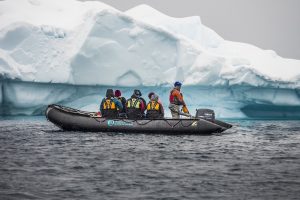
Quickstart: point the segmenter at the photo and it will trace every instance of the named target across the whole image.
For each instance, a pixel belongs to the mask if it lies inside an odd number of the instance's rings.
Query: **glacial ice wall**
[[[279,118],[300,119],[300,89],[260,88],[252,86],[235,86],[231,87],[221,86],[185,86],[183,89],[185,98],[192,115],[197,108],[209,108],[215,110],[217,118]],[[16,81],[2,81],[1,86],[2,97],[0,109],[0,115],[40,115],[44,113],[45,109],[49,104],[56,103],[88,111],[98,111],[100,102],[104,96],[107,88],[120,89],[125,97],[130,98],[134,87],[114,86],[100,86],[78,85],[61,84],[28,82]],[[149,92],[154,91],[158,94],[166,110],[166,116],[170,116],[168,109],[168,98],[170,87],[166,86],[142,86],[138,88],[142,91],[145,100]]]
[[[88,110],[95,110],[101,97],[105,93],[101,88],[110,87],[123,88],[128,98],[132,89],[137,87],[147,91],[154,90],[158,92],[166,103],[168,92],[174,81],[179,80],[184,83],[183,90],[191,108],[204,107],[214,108],[221,117],[254,117],[259,115],[272,116],[297,116],[296,112],[300,105],[299,91],[300,87],[300,61],[280,57],[273,51],[260,49],[252,45],[227,41],[209,28],[202,24],[200,17],[173,18],[165,15],[146,5],[141,5],[124,12],[119,11],[109,6],[99,2],[81,2],[74,0],[5,0],[0,2],[0,70],[1,92],[0,98],[2,115],[25,114],[41,114],[46,105],[52,103],[60,103]],[[261,111],[264,106],[270,111]]]

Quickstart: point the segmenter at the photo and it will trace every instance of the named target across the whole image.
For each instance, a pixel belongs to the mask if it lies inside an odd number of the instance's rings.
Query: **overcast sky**
[[[213,29],[221,36],[225,39],[235,41],[250,43],[264,49],[270,49],[274,50],[281,56],[291,58],[300,59],[300,0],[99,0],[102,2],[110,5],[122,11],[124,11],[140,4],[147,4],[168,15],[175,17],[182,17],[196,15],[201,17],[202,23]]]

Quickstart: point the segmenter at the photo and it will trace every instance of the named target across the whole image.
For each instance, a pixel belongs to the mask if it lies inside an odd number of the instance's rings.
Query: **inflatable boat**
[[[190,118],[171,119],[167,118],[161,119],[145,119],[133,120],[125,118],[109,119],[100,117],[95,113],[82,111],[58,105],[49,105],[45,113],[48,120],[61,129],[67,131],[96,132],[116,132],[145,133],[174,134],[209,134],[222,132],[232,127],[230,124],[214,119],[214,114],[212,110],[205,109],[197,110],[196,117]]]

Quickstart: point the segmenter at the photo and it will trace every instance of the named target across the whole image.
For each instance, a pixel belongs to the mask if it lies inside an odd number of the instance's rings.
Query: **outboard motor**
[[[196,118],[200,118],[208,121],[214,122],[215,120],[215,114],[213,110],[209,109],[196,109]]]

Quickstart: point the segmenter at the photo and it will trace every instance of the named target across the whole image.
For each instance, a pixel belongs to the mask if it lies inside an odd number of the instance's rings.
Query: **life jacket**
[[[117,107],[115,103],[116,102],[114,102],[110,99],[106,98],[104,104],[103,105],[103,109],[106,110],[113,110],[117,109]]]
[[[147,109],[146,117],[149,118],[162,118],[162,115],[160,111],[160,104],[156,101],[150,101],[147,105],[146,109]]]
[[[160,107],[160,104],[156,101],[150,101],[147,105],[147,111],[154,110],[159,111]]]
[[[143,114],[141,110],[141,100],[138,98],[130,98],[126,103],[126,113],[128,118],[131,119],[138,119],[143,117]]]
[[[117,107],[115,103],[112,99],[108,98],[106,98],[104,102],[102,107],[103,111],[102,112],[102,116],[108,118],[117,118],[118,116],[118,111]]]
[[[136,98],[130,98],[127,102],[127,103],[126,107],[129,108],[136,109],[140,109],[141,108],[141,104],[140,99]]]
[[[171,104],[180,105],[181,105],[181,104],[177,97],[173,94],[176,89],[175,88],[170,91],[169,101]]]

